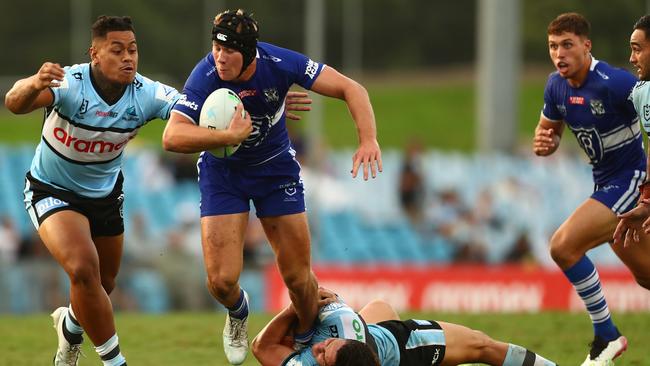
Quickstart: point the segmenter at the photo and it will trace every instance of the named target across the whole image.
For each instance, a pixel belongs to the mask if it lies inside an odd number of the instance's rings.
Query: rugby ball
[[[234,114],[237,106],[241,101],[237,94],[231,90],[226,88],[220,88],[211,93],[204,102],[200,113],[199,126],[211,129],[223,130],[228,128]],[[226,157],[233,154],[238,149],[239,145],[220,147],[208,151],[218,157]],[[242,117],[245,117],[245,111],[242,110]]]

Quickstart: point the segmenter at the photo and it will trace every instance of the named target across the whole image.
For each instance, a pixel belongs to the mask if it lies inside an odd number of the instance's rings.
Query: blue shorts
[[[634,170],[625,172],[603,183],[595,185],[593,194],[590,197],[609,207],[614,213],[619,214],[625,213],[635,207],[640,195],[638,187],[646,180],[646,172],[638,170]]]
[[[258,165],[247,165],[235,164],[224,159],[219,159],[207,153],[202,153],[198,161],[201,217],[248,212],[250,208],[250,199],[254,203],[258,217],[280,216],[304,212],[305,207],[303,183],[300,177],[300,166],[295,157],[295,152],[290,149],[270,160]]]

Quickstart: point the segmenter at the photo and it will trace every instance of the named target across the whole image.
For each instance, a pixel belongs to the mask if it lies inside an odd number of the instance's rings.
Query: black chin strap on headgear
[[[218,15],[218,23],[215,22],[212,29],[212,40],[227,48],[231,48],[240,52],[243,56],[243,64],[241,72],[238,76],[240,76],[252,62],[256,56],[257,50],[257,40],[259,36],[257,22],[246,13],[233,10],[228,10]]]

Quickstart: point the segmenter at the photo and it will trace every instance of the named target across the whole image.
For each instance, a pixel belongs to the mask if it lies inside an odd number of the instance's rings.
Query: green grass
[[[423,83],[418,85],[380,84],[368,86],[376,117],[379,138],[382,148],[398,148],[404,146],[412,137],[417,137],[426,147],[447,150],[472,151],[475,145],[475,99],[474,86],[471,82],[440,85],[427,85]],[[356,146],[357,141],[354,126],[346,106],[342,101],[325,98],[323,131],[326,143],[333,148]],[[0,125],[4,126],[0,142],[12,144],[23,143],[35,143],[39,141],[42,113],[36,111],[27,115],[15,116],[0,108]],[[521,141],[530,141],[534,127],[538,121],[542,103],[544,80],[523,82],[520,97],[518,135]],[[142,129],[134,142],[159,146],[164,125],[164,121],[154,120]],[[309,122],[309,113],[304,113],[303,122],[287,122],[303,129]]]
[[[130,313],[119,313],[116,318],[122,349],[131,365],[146,366],[184,365],[227,365],[221,347],[221,332],[224,317],[220,314],[196,313],[179,313],[164,315],[150,315]],[[487,315],[451,314],[403,314],[407,317],[444,320],[465,325],[481,330],[496,339],[525,346],[563,365],[576,365],[581,363],[586,355],[591,335],[591,327],[587,315],[582,313],[548,313],[537,314],[491,314]],[[41,314],[24,316],[0,316],[0,333],[2,337],[0,344],[1,364],[16,366],[46,365],[50,363],[56,344],[56,340],[49,316]],[[616,365],[647,365],[647,330],[650,326],[650,317],[646,314],[615,314],[615,320],[630,342],[630,347]],[[83,352],[87,356],[80,361],[81,366],[100,364],[98,357],[86,339]],[[250,317],[250,335],[256,334],[269,319],[269,315],[255,314]],[[245,365],[256,365],[250,354]]]

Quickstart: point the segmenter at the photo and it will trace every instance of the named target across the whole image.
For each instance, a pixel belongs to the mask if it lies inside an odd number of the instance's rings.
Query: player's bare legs
[[[224,351],[229,362],[236,365],[243,363],[246,357],[248,349],[247,324],[248,308],[248,299],[244,290],[240,288],[238,280],[243,267],[243,249],[245,232],[248,221],[248,212],[234,214],[211,216],[206,216],[201,218],[203,252],[205,267],[207,274],[207,284],[210,294],[228,309],[228,313],[223,333]]]
[[[123,249],[123,234],[116,236],[100,236],[92,238],[98,253],[99,261],[101,285],[109,296],[116,286],[116,278],[120,268]]]
[[[494,340],[485,334],[461,325],[438,321],[443,330],[446,347],[444,356],[441,365],[445,366],[473,362],[480,362],[492,365],[503,365],[507,359],[509,365],[523,365],[527,354],[530,360],[534,360],[536,365],[550,366],[555,364],[532,352],[522,347]],[[400,320],[399,315],[390,304],[382,300],[374,300],[363,307],[359,313],[368,324],[391,320]]]
[[[316,279],[311,269],[311,253],[310,236],[306,212],[273,217],[264,217],[260,219],[270,243],[274,251],[279,269],[289,292],[290,297],[299,319],[299,324],[296,329],[297,334],[303,334],[311,330],[318,310],[318,287]]]
[[[577,293],[581,297],[590,316],[593,325],[595,337],[592,343],[591,350],[585,362],[600,361],[606,362],[620,355],[627,347],[627,341],[619,332],[612,321],[611,316],[601,285],[597,270],[592,262],[585,254],[589,250],[603,243],[612,241],[614,231],[618,222],[616,215],[611,209],[593,198],[589,198],[575,210],[573,214],[560,226],[551,239],[551,256],[573,285]]]
[[[69,276],[71,286],[70,293],[70,301],[74,310],[74,318],[86,332],[102,358],[108,354],[124,360],[120,352],[115,328],[111,302],[106,291],[102,285],[99,253],[91,237],[89,224],[87,218],[79,213],[69,210],[65,210],[53,214],[42,223],[39,228],[39,234],[48,250]],[[114,254],[121,254],[122,248],[122,234],[114,237],[104,237],[100,240],[103,256],[110,252]],[[114,287],[114,279],[119,267],[119,255],[115,258],[106,258],[102,259],[107,269],[104,282],[110,287]],[[112,350],[117,350],[116,354],[112,354]],[[112,246],[111,250],[105,249]]]
[[[377,323],[382,321],[393,320],[401,320],[398,314],[390,304],[382,300],[373,300],[367,304],[358,312],[365,321],[366,323],[371,324]]]

